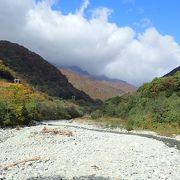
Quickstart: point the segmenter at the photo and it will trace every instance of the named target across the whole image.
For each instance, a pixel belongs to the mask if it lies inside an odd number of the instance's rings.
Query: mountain
[[[91,75],[86,71],[85,71],[78,67],[73,67],[75,66],[71,67],[61,67],[60,70],[76,88],[86,92],[88,95],[94,99],[98,99],[105,100],[111,98],[115,96],[120,96],[125,93],[127,92],[131,92],[135,91],[135,87],[126,83],[126,82],[120,80],[112,79],[109,78],[105,76],[95,76]]]
[[[176,68],[171,71],[165,75],[163,76],[165,77],[174,75],[176,72],[180,71],[180,66]]]
[[[15,43],[13,43],[6,41],[0,41],[0,59],[5,66],[15,72],[15,77],[18,78],[27,83],[36,90],[47,93],[48,95],[52,96],[56,96],[65,99],[71,99],[73,95],[74,96],[78,99],[82,99],[86,101],[94,101],[85,93],[77,89],[71,84],[70,84],[65,76],[54,66],[49,63],[39,55],[35,53],[30,51],[26,48]]]
[[[80,67],[76,66],[61,66],[60,69],[62,69],[74,72],[75,73],[80,75],[87,76],[91,79],[99,80],[103,81],[104,79],[104,81],[117,82],[122,82],[127,84],[125,81],[117,79],[108,78],[107,76],[103,75],[98,75],[100,76],[93,75],[84,70],[83,71]]]
[[[60,69],[67,70],[74,72],[77,74],[85,76],[92,76],[86,71],[81,69],[80,67],[76,66],[61,66]]]

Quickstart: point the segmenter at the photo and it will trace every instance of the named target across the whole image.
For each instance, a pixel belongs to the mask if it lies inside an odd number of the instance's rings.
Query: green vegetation
[[[104,105],[98,110],[97,110],[90,115],[94,119],[102,118],[103,116],[108,117],[119,118],[119,127],[121,123],[129,130],[136,129],[143,129],[158,130],[163,133],[169,130],[173,133],[180,133],[180,72],[178,72],[172,76],[154,79],[151,83],[147,83],[139,88],[136,94],[127,94],[123,96],[119,97],[115,97],[106,101]],[[117,118],[115,122],[111,120],[111,124],[116,124],[118,127]],[[122,123],[122,118],[125,121]]]
[[[25,125],[29,125],[32,120],[43,120],[64,119],[68,119],[82,116],[86,110],[87,111],[92,108],[88,106],[88,102],[91,106],[94,102],[90,97],[83,92],[73,87],[68,81],[64,75],[62,75],[60,71],[37,54],[36,54],[21,46],[7,41],[0,41],[0,126],[8,126]],[[15,78],[19,78],[22,84],[16,84],[12,83]],[[73,95],[75,97],[76,101],[71,100]]]
[[[38,55],[21,46],[5,41],[0,41],[0,122],[0,126],[7,126],[26,125],[30,124],[31,120],[41,120],[64,119],[68,119],[82,116],[85,114],[90,113],[93,121],[103,122],[107,127],[125,127],[129,130],[136,129],[148,129],[167,134],[176,134],[180,133],[180,73],[177,68],[169,74],[173,76],[169,76],[154,79],[151,83],[147,83],[140,87],[135,94],[127,94],[120,97],[115,97],[106,101],[102,106],[100,101],[93,101],[88,95],[83,92],[78,90],[72,86],[61,72]],[[16,76],[21,79],[22,84],[11,83]],[[63,100],[59,98],[67,99],[71,99],[74,95],[76,100]],[[90,112],[94,109],[92,113]]]
[[[10,126],[23,125],[27,125],[33,120],[66,119],[68,119],[82,116],[83,114],[83,108],[81,108],[77,105],[69,101],[65,101],[58,99],[53,98],[41,93],[34,91],[25,85],[19,84],[8,83],[4,81],[0,81],[0,126]]]
[[[4,79],[8,81],[13,81],[14,79],[14,73],[7,67],[3,64],[1,60],[0,61],[0,79]]]
[[[2,61],[0,60],[0,127],[8,126],[25,125],[29,125],[32,120],[44,120],[65,119],[69,119],[83,116],[84,112],[90,112],[92,107],[92,102],[84,101],[83,99],[79,100],[77,95],[75,100],[64,100],[58,97],[53,97],[48,95],[48,93],[45,93],[35,90],[34,86],[30,83],[21,75],[20,76],[18,71],[22,70],[25,71],[23,64],[15,67],[13,64],[12,67],[7,65]],[[58,83],[55,85],[66,93],[65,88],[68,88],[68,85],[73,86],[67,83],[61,87]],[[18,84],[12,83],[15,77],[20,77],[22,84]],[[36,80],[44,75],[32,75]],[[46,89],[50,88],[48,84],[44,79],[43,83],[47,83]],[[17,63],[18,60],[9,61],[13,63]],[[70,91],[74,88],[70,86],[69,91]],[[67,97],[62,95],[61,98],[65,98]],[[52,90],[58,92],[56,88]],[[51,65],[47,65],[47,67],[51,67]],[[38,69],[34,72],[38,73]],[[28,70],[29,74],[30,72],[29,68]],[[38,81],[36,85],[39,85]],[[82,91],[82,96],[84,94]],[[32,82],[36,82],[35,80]]]

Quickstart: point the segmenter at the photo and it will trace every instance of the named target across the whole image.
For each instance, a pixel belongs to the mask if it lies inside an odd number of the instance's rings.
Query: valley
[[[180,180],[180,35],[179,31],[180,23],[180,0],[153,0],[98,0],[0,0],[0,180]]]
[[[179,66],[163,77],[155,78],[152,82],[146,83],[140,87],[135,92],[135,87],[121,80],[111,79],[105,76],[94,76],[83,70],[78,67],[62,67],[60,70],[56,67],[52,65],[36,53],[30,51],[26,48],[17,44],[6,41],[0,41],[0,93],[0,107],[1,111],[0,126],[7,126],[28,125],[33,119],[38,121],[52,119],[68,119],[85,116],[89,116],[94,121],[101,122],[111,127],[123,127],[130,131],[134,129],[148,129],[164,135],[170,136],[180,133],[180,113],[179,115],[180,99],[179,95],[180,89]],[[20,83],[12,83],[15,78],[20,79]]]
[[[133,86],[121,80],[107,78],[106,76],[93,76],[79,68],[59,68],[49,63],[40,56],[17,44],[5,41],[0,41],[0,149],[1,153],[0,158],[0,179],[12,180],[10,179],[45,180],[51,179],[58,180],[100,180],[121,179],[126,180],[133,179],[165,179],[174,180],[179,178],[180,161],[180,141],[179,137],[180,133],[180,72],[178,67],[163,77],[155,78],[152,82],[146,83],[137,89]]]

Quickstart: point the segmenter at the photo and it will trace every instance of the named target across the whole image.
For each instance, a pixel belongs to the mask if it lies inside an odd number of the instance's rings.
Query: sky
[[[180,33],[179,35],[180,22],[178,23],[180,16],[180,0],[91,0],[86,12],[85,13],[86,17],[89,17],[91,10],[100,7],[106,7],[112,10],[113,12],[109,18],[109,22],[115,23],[119,26],[129,26],[138,31],[138,32],[142,32],[143,30],[149,26],[155,26],[161,34],[172,34],[179,44],[180,42]],[[70,12],[76,12],[77,8],[81,6],[83,0],[60,0],[53,8],[62,12],[67,15]]]
[[[180,0],[0,0],[0,40],[6,40],[20,44],[39,54],[51,63],[60,66],[78,66],[92,74],[97,75],[105,75],[109,77],[124,80],[137,86],[150,81],[156,77],[160,77],[176,67],[180,65],[180,35],[179,31],[180,25]]]

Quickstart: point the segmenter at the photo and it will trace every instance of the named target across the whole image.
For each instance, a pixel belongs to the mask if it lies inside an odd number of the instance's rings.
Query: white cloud
[[[88,6],[89,1],[85,0],[82,6],[75,14],[71,13],[64,15],[61,12],[52,10],[51,6],[53,1],[44,1],[37,4],[30,0],[7,0],[5,1],[0,1],[0,19],[1,23],[0,38],[20,43],[21,44],[40,54],[50,62],[59,65],[76,65],[95,74],[106,74],[111,77],[122,79],[134,84],[138,85],[155,77],[162,75],[180,64],[180,47],[171,36],[162,35],[154,28],[145,29],[145,32],[137,36],[135,31],[129,27],[119,27],[115,24],[108,21],[108,18],[112,11],[106,8],[98,8],[92,11],[92,17],[87,20],[84,16],[84,12]]]
[[[152,26],[153,25],[150,19],[148,18],[144,18],[142,19],[138,22],[135,22],[134,25],[135,27],[144,29]]]
[[[102,21],[107,22],[109,17],[113,12],[114,11],[107,8],[102,7],[100,8],[96,8],[96,9],[92,11],[92,18],[96,19],[100,19]]]
[[[79,15],[83,16],[84,14],[84,12],[87,8],[89,4],[89,0],[84,0],[84,1],[81,7],[78,12]]]
[[[0,35],[1,39],[7,39],[16,40],[16,37],[14,36],[17,36],[17,38],[21,38],[22,35],[23,37],[23,28],[24,28],[27,21],[27,12],[31,9],[33,8],[34,3],[30,0],[24,0],[26,1],[20,0],[7,0],[3,1],[1,0],[0,3],[0,23],[1,21],[0,30]]]
[[[121,53],[114,62],[107,65],[105,71],[109,76],[114,77],[118,74],[120,78],[121,77],[125,79],[130,82],[132,82],[136,84],[140,84],[153,78],[153,77],[160,76],[166,73],[174,67],[178,66],[180,63],[180,49],[179,45],[175,42],[171,36],[163,36],[157,32],[156,28],[148,28],[144,33],[139,35],[137,39],[132,40],[128,45]]]

